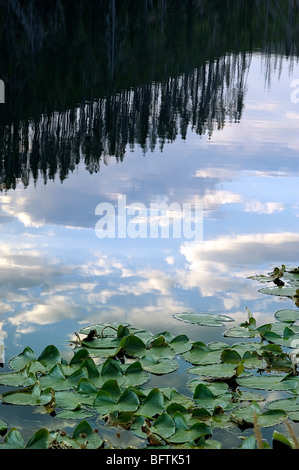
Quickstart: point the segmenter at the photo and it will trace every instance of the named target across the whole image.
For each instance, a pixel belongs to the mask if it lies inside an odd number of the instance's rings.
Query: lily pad
[[[8,363],[9,367],[15,371],[20,371],[25,368],[28,363],[31,363],[37,361],[37,360],[36,356],[34,352],[29,346],[25,347],[22,353],[11,358]]]
[[[8,424],[2,420],[0,418],[0,436],[3,432],[4,434],[8,428]]]
[[[128,365],[127,365],[123,368],[124,380],[123,386],[127,387],[132,386],[136,386],[134,387],[140,386],[147,382],[149,378],[149,374],[148,373],[143,366],[141,362],[142,361],[136,361],[132,363]]]
[[[17,387],[27,387],[33,385],[36,381],[36,376],[32,373],[28,373],[28,370],[25,368],[26,369],[19,372],[15,372],[1,373],[0,376],[0,385],[3,385]]]
[[[210,365],[197,366],[190,368],[186,371],[192,374],[199,375],[213,379],[230,379],[241,374],[237,371],[236,364],[212,364]]]
[[[202,437],[206,437],[212,434],[211,428],[205,424],[200,422],[196,423],[189,427],[189,425],[184,416],[184,415],[179,412],[176,412],[173,417],[173,420],[175,424],[176,430],[173,435],[169,437],[169,442],[176,444],[180,444],[198,440]]]
[[[263,288],[259,289],[259,292],[270,295],[281,296],[289,297],[291,298],[299,294],[297,294],[298,287],[296,290],[296,287],[275,287],[271,288]]]
[[[88,378],[88,373],[87,368],[83,367],[75,371],[74,373],[67,377],[65,375],[61,364],[56,364],[50,371],[47,375],[40,377],[39,381],[42,388],[44,389],[50,387],[57,391],[64,390],[68,390],[76,388],[81,378],[85,377]]]
[[[199,325],[204,326],[212,326],[210,327],[219,326],[223,326],[227,322],[233,321],[233,319],[225,315],[218,315],[207,313],[196,313],[198,314],[192,313],[184,312],[182,313],[177,313],[173,315],[175,319],[181,320],[185,322]]]
[[[55,345],[48,345],[42,352],[38,358],[37,360],[42,363],[46,370],[47,371],[51,370],[56,364],[64,362],[59,351]]]
[[[293,323],[299,320],[299,310],[289,309],[281,309],[281,310],[276,311],[274,315],[276,319],[280,321]]]
[[[272,401],[272,402],[267,403],[267,406],[266,406],[268,410],[273,410],[280,409],[285,411],[288,415],[289,418],[290,416],[290,412],[296,413],[296,415],[299,414],[299,398],[297,395],[296,397],[290,398],[281,399]]]
[[[0,443],[0,448],[5,449],[24,449],[25,447],[25,443],[23,438],[21,434],[16,428],[12,428],[5,437],[3,443]]]
[[[233,419],[242,425],[247,424],[253,424],[254,420],[254,413],[257,417],[257,423],[262,427],[270,427],[279,424],[285,420],[287,416],[286,412],[282,410],[269,410],[265,412],[261,413],[259,406],[255,402],[249,406],[241,407],[234,411],[231,415]]]
[[[83,420],[91,418],[95,416],[95,413],[82,409],[78,409],[74,410],[66,410],[60,411],[56,413],[55,417],[58,418],[66,420]]]
[[[91,427],[87,421],[83,419],[76,427],[71,438],[67,436],[63,433],[56,433],[55,440],[62,448],[71,448],[78,449],[82,448],[93,449],[97,449],[101,448],[104,442],[100,435],[93,431]]]
[[[138,410],[138,414],[143,416],[152,417],[163,412],[165,409],[165,398],[163,394],[159,389],[155,388],[153,388],[146,397],[142,404],[139,408]]]
[[[197,405],[204,408],[209,409],[213,409],[218,406],[225,410],[229,410],[234,409],[236,405],[232,401],[232,394],[228,393],[215,396],[208,387],[203,384],[199,384],[196,388],[193,395],[194,400]]]
[[[216,381],[218,382],[211,382],[211,383],[200,380],[198,378],[191,380],[187,385],[188,389],[193,393],[199,384],[203,384],[211,391],[214,396],[216,396],[227,393],[228,391],[228,384],[224,382]]]
[[[195,365],[216,364],[220,362],[221,354],[222,350],[217,350],[215,349],[211,351],[208,346],[201,342],[195,342],[190,350],[182,355],[183,359]]]
[[[53,399],[54,395],[53,389],[49,388],[42,391],[38,382],[34,386],[23,390],[8,392],[2,395],[2,402],[6,403],[18,405],[29,405],[33,406],[42,405],[46,405]]]
[[[93,408],[102,416],[106,415],[113,411],[123,412],[136,411],[140,404],[139,398],[135,392],[132,387],[127,387],[118,397],[112,389],[111,391],[112,393],[104,389],[100,389],[95,398],[93,404]]]
[[[144,416],[137,416],[134,422],[131,427],[131,431],[138,436],[142,438],[146,438],[150,434],[155,434],[163,439],[167,439],[175,433],[175,423],[171,416],[167,412],[162,412],[157,419],[150,421]]]
[[[276,375],[269,375],[253,376],[255,375],[248,377],[241,377],[237,378],[237,382],[239,386],[248,388],[272,391],[290,391],[295,392],[298,387],[298,378],[286,376]]]
[[[150,355],[146,355],[140,359],[140,363],[143,369],[155,375],[162,375],[170,373],[178,369],[178,365],[177,361],[174,360],[166,357],[156,358],[151,357]]]

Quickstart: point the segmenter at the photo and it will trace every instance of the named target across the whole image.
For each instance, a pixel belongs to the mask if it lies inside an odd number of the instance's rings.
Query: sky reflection
[[[0,337],[5,340],[9,356],[28,344],[39,349],[57,340],[66,347],[66,341],[80,325],[105,321],[124,321],[155,331],[181,331],[182,325],[171,317],[177,311],[204,311],[229,314],[239,321],[246,317],[245,306],[249,306],[261,323],[270,319],[279,301],[259,294],[256,283],[245,278],[275,264],[298,262],[299,231],[298,174],[298,129],[299,105],[290,101],[290,83],[292,77],[299,77],[299,65],[294,65],[290,76],[288,60],[283,61],[282,69],[271,75],[271,85],[265,87],[262,56],[256,55],[252,60],[248,77],[244,112],[240,122],[226,125],[209,139],[206,135],[201,137],[189,130],[185,141],[179,138],[160,150],[145,154],[140,150],[128,151],[123,162],[116,165],[111,156],[107,166],[102,166],[100,173],[89,174],[82,164],[62,183],[49,181],[46,186],[40,180],[24,189],[22,184],[0,196],[1,217],[0,276]],[[115,202],[120,194],[126,195],[127,203],[141,202],[147,206],[154,201],[204,203],[204,242],[192,242],[182,239],[98,239],[95,232],[95,225],[98,220],[95,209],[100,202]],[[196,333],[186,326],[191,335]]]

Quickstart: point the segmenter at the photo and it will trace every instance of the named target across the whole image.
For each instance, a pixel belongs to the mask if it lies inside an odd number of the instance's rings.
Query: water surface
[[[135,52],[134,60],[141,66],[135,75],[116,60],[122,43],[114,45],[115,54],[108,56],[112,77],[108,85],[100,74],[101,94],[98,89],[86,99],[80,87],[73,101],[71,93],[59,96],[57,84],[42,86],[40,99],[29,104],[30,115],[26,115],[26,97],[15,82],[10,88],[21,93],[17,119],[13,114],[14,99],[2,105],[2,158],[0,208],[0,261],[1,269],[0,298],[0,337],[5,342],[7,359],[29,345],[39,354],[47,344],[55,344],[68,358],[72,355],[68,342],[83,325],[109,321],[126,322],[153,332],[167,330],[177,335],[183,331],[193,340],[213,341],[223,339],[221,327],[210,329],[183,324],[173,318],[174,313],[184,311],[219,313],[231,316],[238,322],[247,318],[245,307],[249,307],[260,324],[273,321],[273,312],[281,308],[294,306],[290,299],[278,300],[258,292],[259,285],[246,277],[283,263],[298,264],[299,222],[298,186],[299,182],[299,104],[294,98],[293,80],[299,79],[299,67],[294,37],[285,51],[280,40],[284,35],[273,27],[267,40],[263,41],[254,36],[256,47],[248,47],[246,40],[239,48],[225,35],[226,50],[206,45],[201,56],[197,49],[175,49],[178,59],[166,62],[165,49],[157,50],[146,75],[140,76],[142,57]],[[169,238],[98,238],[96,231],[98,203],[112,203],[116,209],[119,196],[125,197],[127,205],[142,204],[147,208],[154,202],[203,204],[203,239]],[[168,7],[161,23],[151,17],[149,33],[168,43]],[[196,20],[197,25],[205,23],[206,15],[216,15],[217,7],[212,11],[208,8]],[[199,35],[203,43],[206,36],[195,29],[191,35],[190,45]],[[108,14],[116,15],[120,25],[121,13],[117,10]],[[18,418],[26,428],[26,413]],[[292,24],[295,32],[298,20],[295,14]],[[260,10],[260,22],[265,21],[265,12]],[[274,14],[271,25],[281,22]],[[73,46],[73,56],[83,54]],[[165,74],[159,69],[164,60]],[[176,375],[173,384],[180,386]],[[242,24],[242,10],[238,21]]]

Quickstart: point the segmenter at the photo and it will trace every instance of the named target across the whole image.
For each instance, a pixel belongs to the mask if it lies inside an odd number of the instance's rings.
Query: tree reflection
[[[82,162],[90,173],[98,172],[102,163],[107,164],[112,157],[121,162],[127,149],[139,145],[145,152],[152,151],[158,146],[162,151],[166,142],[172,142],[179,136],[185,140],[188,131],[211,136],[215,129],[222,129],[227,122],[237,122],[242,118],[243,101],[246,90],[246,79],[253,53],[257,48],[265,53],[265,80],[270,81],[273,64],[272,53],[277,53],[275,66],[279,68],[283,55],[296,55],[298,40],[298,4],[296,0],[287,2],[250,0],[235,2],[228,0],[188,0],[184,2],[161,0],[81,0],[74,3],[63,0],[48,1],[32,0],[25,3],[16,0],[0,1],[3,14],[1,21],[1,77],[6,83],[7,101],[0,109],[0,150],[1,156],[0,179],[2,189],[15,188],[19,180],[26,186],[42,177],[45,183],[59,175],[61,182]]]

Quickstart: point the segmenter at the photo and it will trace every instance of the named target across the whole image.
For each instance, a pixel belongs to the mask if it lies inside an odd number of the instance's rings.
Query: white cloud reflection
[[[281,212],[285,209],[285,205],[283,203],[279,202],[267,202],[263,203],[259,201],[255,200],[250,201],[246,202],[245,209],[246,212],[255,212],[261,214],[272,214],[275,212]]]

